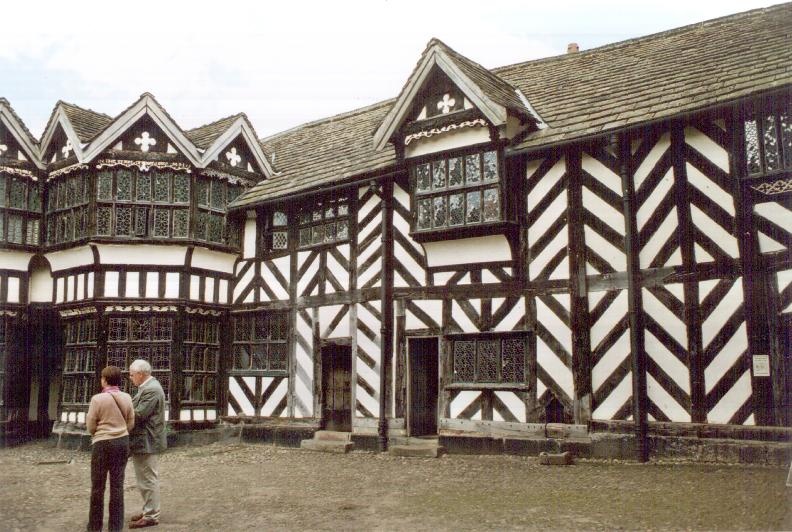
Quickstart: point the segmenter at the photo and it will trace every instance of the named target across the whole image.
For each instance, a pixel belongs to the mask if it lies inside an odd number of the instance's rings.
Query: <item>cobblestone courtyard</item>
[[[362,452],[333,455],[270,446],[227,442],[198,447],[180,447],[167,451],[161,462],[163,513],[159,530],[364,530],[623,529],[792,530],[792,489],[783,487],[787,471],[775,468],[717,465],[612,463],[584,461],[568,467],[542,467],[534,457],[449,455],[438,459],[401,458]],[[56,449],[46,443],[38,443],[0,450],[0,529],[5,530],[83,530],[87,521],[90,453]],[[126,516],[137,510],[140,498],[134,487],[134,472],[129,465],[126,481]]]

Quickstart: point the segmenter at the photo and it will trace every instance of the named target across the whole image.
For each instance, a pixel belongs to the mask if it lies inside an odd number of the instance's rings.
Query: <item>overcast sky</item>
[[[39,137],[54,106],[59,99],[115,116],[145,92],[151,92],[184,130],[239,112],[247,113],[261,138],[300,124],[374,103],[397,95],[430,38],[434,37],[487,68],[565,53],[567,42],[578,42],[581,50],[777,3],[773,0],[665,1],[609,0],[586,1],[560,0],[538,2],[489,0],[417,1],[372,0],[359,2],[323,1],[242,2],[237,0],[176,2],[162,0],[92,1],[74,2],[29,0],[4,4],[0,21],[0,96],[6,97],[35,136]]]

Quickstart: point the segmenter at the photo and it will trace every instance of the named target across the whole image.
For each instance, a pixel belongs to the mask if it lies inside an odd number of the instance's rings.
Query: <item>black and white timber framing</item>
[[[223,421],[267,421],[324,426],[334,397],[351,397],[351,432],[378,435],[383,449],[389,436],[451,433],[527,435],[543,422],[623,428],[637,435],[639,459],[649,456],[646,435],[656,427],[722,426],[736,431],[791,426],[792,228],[792,4],[784,4],[587,51],[488,70],[432,39],[398,98],[259,140],[242,113],[185,132],[148,93],[115,118],[59,101],[40,141],[32,137],[6,100],[0,99],[0,417],[6,431],[80,430],[101,367],[148,358],[168,392],[168,419],[175,427],[209,427]],[[351,356],[349,374],[327,378],[326,356]]]

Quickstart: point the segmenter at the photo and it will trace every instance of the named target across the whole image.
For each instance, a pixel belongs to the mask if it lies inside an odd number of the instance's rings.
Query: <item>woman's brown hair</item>
[[[104,378],[107,385],[114,386],[120,386],[122,380],[121,371],[119,367],[113,366],[106,366],[101,372],[101,376]]]

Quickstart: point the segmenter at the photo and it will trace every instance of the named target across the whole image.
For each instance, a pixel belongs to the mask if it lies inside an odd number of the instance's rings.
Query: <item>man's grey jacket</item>
[[[135,425],[130,434],[130,451],[134,454],[150,454],[163,452],[167,446],[165,422],[165,395],[161,385],[156,378],[152,377],[140,386],[137,393],[133,398],[133,405],[135,413]]]

